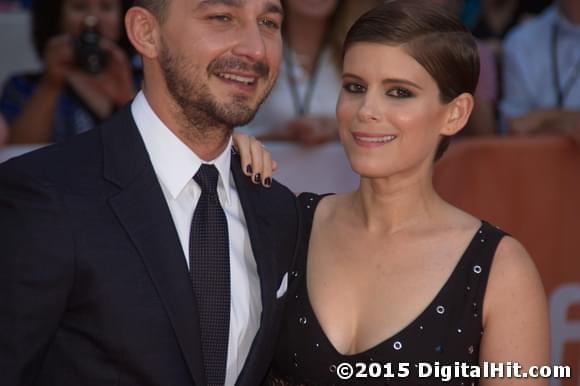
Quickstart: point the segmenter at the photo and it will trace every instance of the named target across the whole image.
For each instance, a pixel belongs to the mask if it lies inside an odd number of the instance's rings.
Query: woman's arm
[[[505,237],[500,244],[493,261],[484,302],[483,320],[484,330],[480,351],[480,362],[517,363],[522,366],[522,372],[527,371],[532,366],[550,365],[549,350],[549,325],[546,295],[540,277],[532,260],[521,244],[511,237]],[[500,385],[549,385],[549,379],[481,378],[480,386]]]
[[[68,83],[96,116],[103,120],[107,118],[117,109],[130,102],[136,92],[134,84],[133,73],[130,61],[124,51],[114,42],[103,39],[100,42],[101,48],[107,53],[108,61],[106,68],[99,74],[90,74],[78,69],[72,72],[67,79]]]
[[[64,86],[67,77],[70,73],[74,64],[74,56],[70,36],[63,35],[52,38],[47,44],[44,57],[45,70],[36,91],[26,103],[21,112],[10,125],[10,143],[47,143],[52,139],[53,121],[58,100]]]
[[[10,143],[20,144],[27,143],[47,143],[51,141],[53,132],[53,120],[58,99],[61,92],[61,87],[43,79],[39,85],[35,92],[25,105],[21,113],[18,115],[10,126],[10,135],[9,139]]]
[[[8,140],[8,127],[6,122],[3,116],[0,113],[0,147],[2,147]]]

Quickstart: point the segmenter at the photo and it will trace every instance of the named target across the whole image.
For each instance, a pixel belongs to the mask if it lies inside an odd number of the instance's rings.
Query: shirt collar
[[[197,172],[202,163],[214,164],[219,173],[218,191],[223,189],[225,202],[228,203],[230,199],[230,172],[232,137],[224,150],[216,159],[209,161],[205,161],[200,158],[171,131],[158,117],[149,104],[143,92],[140,91],[132,102],[131,110],[155,171],[160,181],[167,189],[175,200]]]

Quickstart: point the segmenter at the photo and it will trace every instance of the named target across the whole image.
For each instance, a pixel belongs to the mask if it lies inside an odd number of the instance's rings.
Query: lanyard
[[[561,86],[558,62],[558,47],[560,30],[558,24],[555,24],[552,29],[551,40],[551,61],[553,82],[556,94],[557,107],[563,107],[565,100],[569,94],[577,80],[580,74],[580,61],[576,61],[572,69],[572,72],[563,89]]]
[[[296,114],[299,116],[304,116],[310,112],[311,101],[320,68],[320,60],[322,55],[323,47],[319,50],[315,59],[312,75],[308,81],[306,92],[303,99],[300,98],[298,87],[294,74],[295,72],[295,65],[292,57],[292,53],[288,46],[284,45],[284,58],[287,70],[287,80],[289,85]]]

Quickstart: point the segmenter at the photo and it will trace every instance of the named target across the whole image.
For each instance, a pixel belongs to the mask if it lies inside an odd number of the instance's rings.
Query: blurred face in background
[[[106,38],[113,41],[118,41],[121,36],[121,29],[122,7],[121,0],[63,0],[62,12],[61,23],[62,21],[61,29],[62,33],[78,36],[83,29],[85,17],[92,16],[98,18],[98,28],[101,34]]]
[[[300,18],[319,19],[323,20],[328,18],[332,15],[338,4],[338,0],[287,0],[285,3],[285,7],[287,12],[292,15]]]

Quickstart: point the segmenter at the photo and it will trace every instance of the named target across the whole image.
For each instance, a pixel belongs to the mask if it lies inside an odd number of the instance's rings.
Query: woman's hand
[[[108,62],[106,67],[101,73],[95,74],[90,74],[78,68],[68,76],[67,80],[69,84],[85,102],[96,115],[102,119],[109,117],[114,110],[129,102],[135,94],[135,88],[133,84],[132,69],[128,58],[124,51],[116,44],[105,39],[100,39],[100,46],[108,54]]]
[[[129,59],[126,54],[118,45],[111,41],[102,38],[100,42],[102,48],[108,55],[109,61],[103,73],[97,76],[98,84],[102,93],[108,97],[113,103],[115,107],[121,107],[130,101],[135,95],[131,65]]]
[[[277,163],[272,160],[271,153],[265,149],[261,142],[254,137],[239,133],[234,133],[233,138],[234,146],[239,152],[241,159],[241,165],[244,172],[247,176],[250,176],[253,183],[257,184],[261,183],[265,187],[270,187],[272,183],[272,172],[277,169]]]
[[[44,60],[45,70],[43,80],[46,84],[58,89],[62,88],[67,78],[75,68],[74,59],[74,52],[72,44],[72,37],[68,35],[60,35],[52,38],[47,42],[44,53],[43,62]]]

